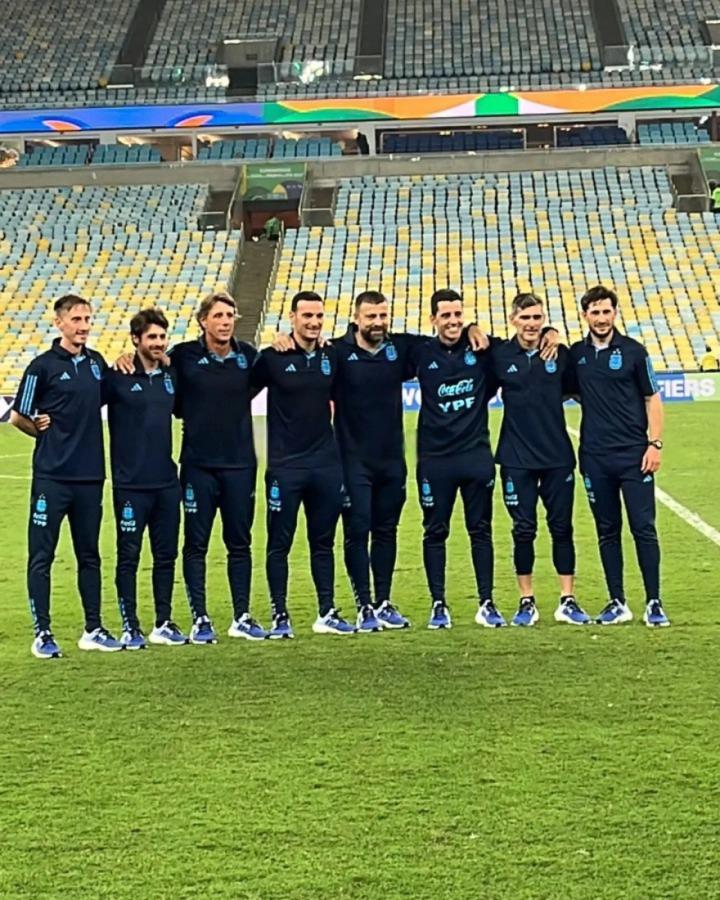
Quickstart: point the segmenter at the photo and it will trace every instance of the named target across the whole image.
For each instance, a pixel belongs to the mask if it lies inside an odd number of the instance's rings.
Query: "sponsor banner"
[[[700,110],[720,106],[720,85],[712,83],[665,86],[638,85],[633,87],[543,90],[461,94],[369,97],[241,103],[166,105],[132,105],[120,107],[79,107],[0,111],[0,134],[62,133],[75,134],[85,131],[171,129],[204,129],[246,126],[258,128],[270,125],[318,125],[346,122],[424,120],[451,118],[473,119],[530,115],[547,117],[555,113],[579,115],[598,113],[672,109]]]
[[[656,374],[661,396],[665,402],[720,402],[720,372],[711,373],[674,373]],[[405,412],[418,412],[421,404],[421,392],[419,384],[413,381],[404,383],[402,390],[403,405]],[[267,391],[263,390],[252,400],[252,415],[265,417],[267,408]],[[0,396],[0,422],[8,422],[14,396]],[[490,408],[498,408],[503,405],[500,393],[490,402]]]
[[[247,201],[256,200],[268,201],[277,200],[299,199],[302,195],[306,174],[306,164],[302,162],[291,162],[287,163],[269,164],[251,163],[243,166],[240,187],[242,198]]]

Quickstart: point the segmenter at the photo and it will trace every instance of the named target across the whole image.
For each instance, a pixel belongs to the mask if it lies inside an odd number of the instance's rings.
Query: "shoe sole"
[[[275,640],[273,641],[282,640],[287,640],[294,639],[294,632],[289,634],[268,634],[268,640]]]
[[[94,644],[86,644],[81,641],[78,641],[78,648],[83,651],[90,652],[90,651],[111,652],[120,652],[126,649],[124,646],[116,647],[110,647]]]
[[[371,628],[361,628],[360,626],[356,626],[356,632],[359,633],[371,634],[374,633],[380,633],[383,631],[383,627],[381,624],[380,626]]]
[[[412,625],[409,621],[403,624],[391,624],[384,622],[382,624],[382,630],[403,630],[408,628]]]
[[[189,644],[189,638],[187,638],[181,642],[177,641],[173,641],[169,639],[163,638],[154,638],[148,635],[148,642],[155,645],[174,646],[183,646]]]
[[[596,618],[595,623],[604,626],[610,626],[629,623],[633,620],[633,616],[631,612],[630,614],[624,614],[612,621],[602,621]]]
[[[579,626],[583,626],[593,624],[595,620],[590,618],[585,622],[579,622],[566,618],[556,611],[553,616],[555,621],[562,624],[566,624]]]
[[[649,628],[654,629],[654,628],[669,627],[671,623],[667,621],[659,623],[651,623],[644,619],[643,620],[645,625]]]
[[[507,627],[506,621],[501,624],[490,624],[480,617],[476,617],[475,622],[476,624],[486,628],[493,629],[498,629],[503,627]]]
[[[231,638],[238,638],[256,642],[263,641],[269,636],[264,634],[262,637],[257,637],[247,634],[239,632],[235,632],[231,629],[228,629],[227,635]]]
[[[62,658],[62,652],[60,651],[56,653],[50,654],[44,654],[37,652],[35,648],[31,646],[31,652],[34,657],[38,659],[55,659]]]
[[[517,622],[513,619],[510,623],[512,627],[533,627],[539,620],[539,614],[536,610],[532,617],[530,622],[524,623]]]
[[[145,644],[141,646],[130,647],[129,645],[123,645],[123,649],[129,652],[141,651],[147,649],[147,645]]]
[[[200,640],[194,639],[190,637],[188,642],[194,645],[216,645],[218,642],[217,638],[209,640]]]
[[[351,631],[338,631],[327,626],[317,625],[312,625],[312,630],[315,634],[324,635],[329,635],[348,636],[357,633],[355,628]]]
[[[452,623],[448,622],[447,624],[441,625],[428,624],[427,626],[428,630],[448,630],[452,628]]]

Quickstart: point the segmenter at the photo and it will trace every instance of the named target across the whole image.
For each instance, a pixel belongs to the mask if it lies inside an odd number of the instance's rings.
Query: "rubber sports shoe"
[[[610,625],[619,624],[631,621],[633,619],[633,615],[627,604],[618,599],[613,599],[603,609],[596,619],[597,623],[603,625]]]
[[[356,628],[344,619],[340,614],[339,610],[333,608],[324,616],[317,618],[312,627],[313,632],[317,634],[355,634]]]
[[[490,628],[496,628],[505,627],[507,623],[502,615],[497,609],[492,599],[487,599],[480,603],[478,610],[475,616],[475,622],[480,625]]]
[[[521,598],[519,604],[518,609],[511,622],[512,626],[525,627],[531,627],[538,621],[539,615],[534,597],[530,596]]]
[[[384,601],[376,611],[376,614],[383,627],[387,629],[402,629],[409,628],[411,623],[407,618],[403,616],[397,608],[389,601]]]
[[[124,645],[112,635],[104,627],[99,627],[90,632],[84,631],[78,642],[79,649],[87,651],[115,652],[125,650]]]
[[[363,633],[369,633],[380,632],[383,626],[376,613],[375,609],[371,606],[367,605],[362,607],[358,612],[357,621],[357,631]]]
[[[148,642],[159,645],[185,645],[189,643],[189,639],[174,622],[167,620],[159,626],[154,627],[148,637]]]
[[[294,638],[294,633],[288,612],[273,615],[271,628],[268,633],[268,638],[272,640],[283,639],[290,639]]]
[[[431,630],[450,629],[452,626],[452,622],[449,609],[443,602],[439,601],[433,603],[430,617],[427,628]]]
[[[643,617],[643,620],[648,627],[666,627],[670,626],[670,622],[663,609],[660,599],[654,599],[647,603]]]
[[[265,640],[268,636],[268,632],[255,620],[251,617],[249,613],[245,613],[238,619],[233,621],[228,630],[228,637],[244,638],[253,641],[260,641]]]
[[[217,637],[211,621],[208,616],[201,616],[196,618],[191,628],[190,635],[190,643],[197,644],[208,645],[217,643]]]
[[[42,659],[61,658],[63,654],[53,635],[50,631],[41,631],[35,638],[31,646],[31,652],[37,658]]]
[[[574,596],[569,595],[561,599],[561,600],[554,613],[554,618],[556,622],[565,623],[576,625],[584,625],[592,623],[592,619],[580,606]]]
[[[138,629],[125,631],[121,636],[120,642],[126,650],[143,650],[147,648],[147,645],[143,633]]]

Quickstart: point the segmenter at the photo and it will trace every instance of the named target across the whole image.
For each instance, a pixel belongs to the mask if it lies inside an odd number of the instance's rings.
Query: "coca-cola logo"
[[[454,384],[441,384],[438,389],[438,397],[455,397],[470,393],[472,392],[474,385],[474,379],[464,379]]]

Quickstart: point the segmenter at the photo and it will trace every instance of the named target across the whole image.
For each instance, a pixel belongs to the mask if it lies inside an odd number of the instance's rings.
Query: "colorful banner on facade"
[[[454,118],[473,119],[513,116],[551,116],[557,114],[587,115],[592,113],[658,111],[673,109],[701,110],[720,106],[720,84],[704,85],[644,86],[621,88],[597,88],[475,94],[396,96],[310,100],[286,100],[277,102],[107,107],[83,107],[59,109],[0,111],[0,134],[79,133],[86,131],[120,131],[160,129],[205,129],[248,126],[312,125],[369,121],[398,121]]]

